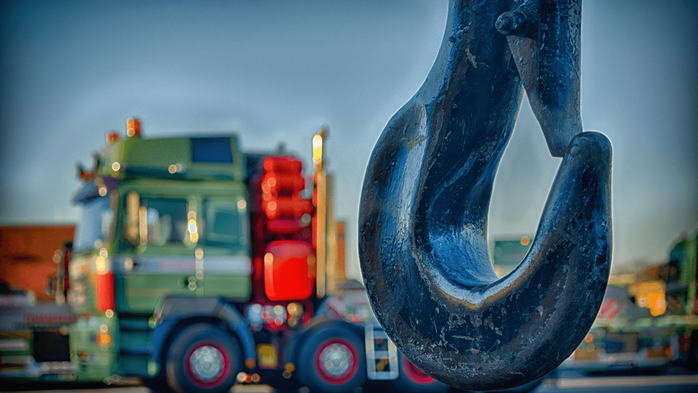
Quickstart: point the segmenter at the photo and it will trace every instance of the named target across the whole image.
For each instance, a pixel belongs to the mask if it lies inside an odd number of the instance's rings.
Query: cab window
[[[208,198],[204,202],[204,209],[206,216],[206,223],[204,240],[204,244],[213,246],[242,245],[247,245],[247,239],[245,235],[247,232],[247,221],[246,210],[240,208],[241,204],[230,200]]]
[[[183,199],[155,198],[143,198],[140,205],[146,208],[148,243],[163,245],[167,243],[179,243],[184,241],[187,228],[187,201]]]
[[[187,240],[188,208],[187,200],[183,198],[171,198],[140,196],[136,193],[130,193],[127,197],[127,214],[125,218],[124,235],[134,245],[142,244],[161,245],[183,243]]]

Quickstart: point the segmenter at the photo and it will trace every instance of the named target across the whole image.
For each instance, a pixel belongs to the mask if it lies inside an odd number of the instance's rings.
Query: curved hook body
[[[514,124],[522,93],[521,82],[505,38],[494,30],[495,19],[504,10],[511,9],[512,1],[452,1],[446,35],[435,65],[421,90],[393,117],[374,148],[365,176],[360,207],[359,244],[362,273],[375,314],[399,349],[419,368],[446,383],[465,389],[486,390],[517,386],[547,374],[571,354],[592,325],[604,294],[610,266],[610,166],[611,152],[609,140],[597,133],[580,133],[567,148],[544,210],[535,240],[526,258],[511,274],[499,280],[490,261],[487,242],[487,215],[495,172]]]

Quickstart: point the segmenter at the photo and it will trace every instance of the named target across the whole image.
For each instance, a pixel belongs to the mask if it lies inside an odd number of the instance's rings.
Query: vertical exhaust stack
[[[313,218],[314,236],[317,251],[316,266],[317,280],[316,295],[321,298],[327,295],[338,295],[340,291],[340,286],[346,279],[343,244],[344,240],[343,224],[336,221],[333,212],[333,177],[325,171],[324,144],[329,132],[328,127],[322,127],[313,138],[313,164],[314,168],[313,177],[315,187],[314,190],[313,201],[316,207],[316,214]]]

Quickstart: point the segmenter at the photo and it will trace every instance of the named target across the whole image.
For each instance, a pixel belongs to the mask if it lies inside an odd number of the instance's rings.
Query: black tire
[[[314,392],[323,393],[329,392],[336,393],[350,393],[365,383],[366,377],[366,363],[363,343],[356,334],[347,328],[335,325],[312,333],[301,345],[298,355],[296,368],[298,381]],[[329,369],[324,365],[330,365]]]
[[[205,323],[201,323],[187,327],[176,336],[169,347],[166,360],[166,373],[168,385],[175,391],[181,393],[221,393],[229,391],[236,381],[236,377],[242,368],[242,359],[240,347],[236,339],[218,327]]]
[[[398,392],[431,393],[440,393],[447,392],[450,387],[443,383],[432,378],[420,370],[401,354],[398,354],[398,365],[399,373],[398,378],[389,382],[395,389]]]

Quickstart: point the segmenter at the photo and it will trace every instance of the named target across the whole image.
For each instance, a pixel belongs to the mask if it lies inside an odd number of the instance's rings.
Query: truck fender
[[[239,341],[243,352],[244,362],[246,368],[252,369],[256,367],[255,343],[247,323],[239,311],[221,298],[213,297],[169,297],[164,299],[154,314],[158,324],[154,330],[153,337],[153,353],[150,359],[160,364],[160,356],[174,330],[188,321],[197,320],[204,318],[213,318],[224,323],[230,331],[234,333]]]

